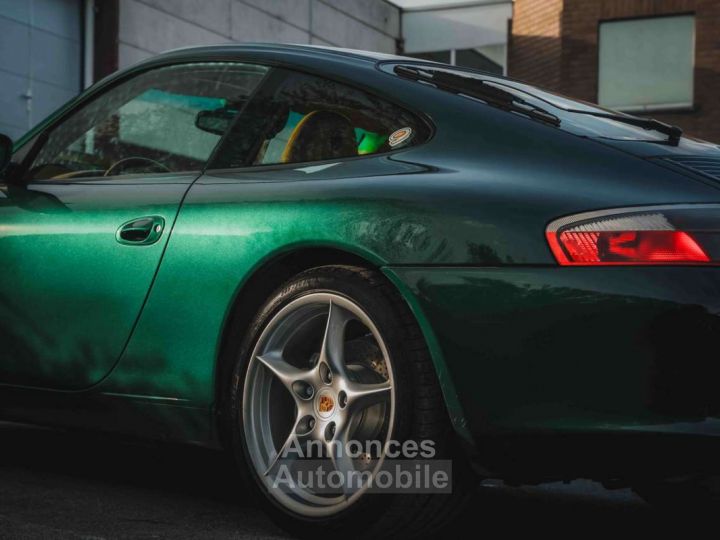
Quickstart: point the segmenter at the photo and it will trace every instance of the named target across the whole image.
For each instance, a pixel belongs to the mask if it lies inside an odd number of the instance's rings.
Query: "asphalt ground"
[[[117,538],[245,538],[268,539],[287,538],[286,534],[272,524],[253,501],[233,471],[231,461],[224,453],[200,448],[128,442],[100,436],[63,432],[15,424],[0,424],[0,538],[42,539]],[[635,531],[645,534],[668,530],[664,518],[627,489],[609,491],[594,482],[578,481],[568,484],[551,484],[513,489],[498,482],[480,485],[469,511],[463,518],[443,532],[442,537],[467,537],[468,530],[501,532],[531,531],[537,534],[584,536],[593,532],[628,533]]]

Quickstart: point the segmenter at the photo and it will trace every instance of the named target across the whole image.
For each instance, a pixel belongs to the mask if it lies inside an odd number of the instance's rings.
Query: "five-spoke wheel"
[[[356,302],[335,293],[318,292],[305,295],[284,306],[267,324],[252,353],[243,391],[243,411],[245,435],[253,466],[277,498],[286,506],[303,515],[326,515],[336,512],[359,498],[367,487],[351,475],[359,470],[374,472],[382,465],[384,444],[393,433],[394,395],[391,362],[382,336],[366,312]],[[323,492],[317,486],[291,489],[277,481],[278,474],[288,475],[308,459],[327,460],[343,480],[341,493]]]
[[[263,508],[294,536],[313,539],[336,534],[346,538],[401,538],[436,533],[462,509],[475,483],[458,455],[435,369],[424,337],[408,305],[382,273],[362,267],[336,265],[312,268],[295,275],[270,294],[247,328],[228,386],[227,426],[236,458]],[[414,491],[421,483],[398,490],[396,469],[418,458],[397,450],[419,444],[434,450],[420,459],[452,460],[452,494],[436,491]]]

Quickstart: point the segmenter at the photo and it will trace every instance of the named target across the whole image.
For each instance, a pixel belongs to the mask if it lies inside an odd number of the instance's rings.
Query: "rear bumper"
[[[385,273],[406,291],[431,346],[448,401],[457,400],[457,410],[449,404],[457,424],[475,439],[522,433],[566,434],[665,435],[720,438],[720,354],[716,353],[720,339],[720,268],[665,267],[645,268],[433,268],[389,267]]]

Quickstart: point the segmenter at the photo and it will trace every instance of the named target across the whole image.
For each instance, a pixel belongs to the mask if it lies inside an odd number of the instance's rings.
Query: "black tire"
[[[409,538],[432,534],[462,511],[476,483],[464,457],[458,449],[429,352],[420,330],[408,307],[390,283],[378,272],[351,266],[323,266],[306,271],[291,279],[273,293],[257,314],[248,330],[240,350],[230,386],[229,415],[232,450],[240,468],[266,511],[277,524],[295,536],[304,538],[325,536],[334,531],[346,537],[394,537]],[[453,459],[453,494],[365,494],[349,508],[329,517],[311,518],[294,513],[281,506],[260,480],[250,461],[243,428],[242,395],[249,357],[264,327],[283,306],[304,295],[320,291],[340,294],[360,305],[371,318],[382,335],[392,359],[396,388],[395,440],[433,440],[437,451],[435,459]]]

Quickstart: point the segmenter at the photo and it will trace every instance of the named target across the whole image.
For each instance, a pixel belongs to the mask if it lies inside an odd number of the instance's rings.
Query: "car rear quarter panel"
[[[596,431],[647,431],[720,435],[720,420],[713,420],[718,411],[717,382],[720,369],[711,352],[720,330],[720,270],[716,268],[669,267],[563,268],[512,267],[498,268],[423,268],[395,267],[386,270],[409,287],[432,328],[473,433],[533,430]]]
[[[411,270],[393,272],[396,283],[414,307],[430,341],[440,336],[434,357],[450,401],[461,378],[464,392],[468,365],[482,376],[485,364],[495,362],[491,355],[468,357],[468,339],[482,330],[518,340],[534,327],[530,320],[515,328],[522,334],[515,339],[509,327],[463,325],[463,339],[448,332],[436,300],[429,304],[424,296],[423,271],[431,278],[440,267],[487,268],[490,276],[479,275],[480,289],[470,274],[455,276],[451,291],[467,321],[489,321],[497,308],[505,325],[513,324],[502,301],[503,290],[515,298],[525,298],[523,286],[495,278],[499,268],[542,268],[546,277],[572,275],[558,270],[543,237],[548,221],[571,213],[618,206],[719,201],[717,189],[598,143],[571,135],[546,125],[382,74],[398,92],[402,85],[404,104],[430,117],[437,128],[432,139],[423,145],[389,155],[344,160],[322,169],[286,166],[227,171],[210,171],[193,185],[184,201],[144,311],[122,360],[103,386],[103,391],[177,397],[190,406],[207,407],[213,402],[215,369],[226,321],[238,294],[251,277],[279,255],[307,247],[329,247],[355,254],[376,267],[415,268]],[[490,366],[485,384],[508,384],[515,360],[519,378],[531,375],[520,368],[522,350],[510,348],[501,364]],[[590,288],[602,286],[603,274],[588,274]],[[551,292],[544,297],[557,304],[563,295]],[[469,406],[478,409],[487,404],[466,397]],[[507,403],[495,386],[498,408]],[[463,298],[464,285],[473,294]],[[527,311],[543,318],[542,310]],[[455,425],[462,426],[465,419],[458,417]]]

